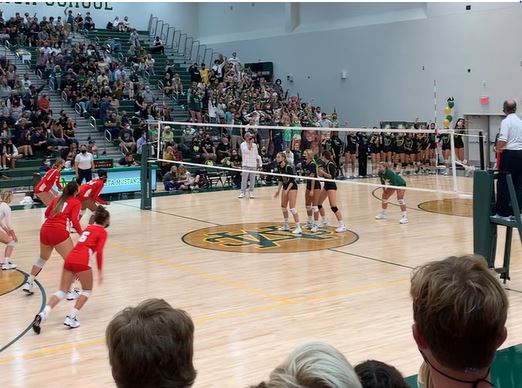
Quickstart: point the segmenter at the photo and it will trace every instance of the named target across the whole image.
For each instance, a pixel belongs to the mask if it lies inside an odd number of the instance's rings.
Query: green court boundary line
[[[23,337],[27,332],[31,330],[32,326],[32,321],[25,329],[12,340],[1,348],[0,349],[0,353],[1,353],[7,349]],[[46,295],[45,290],[39,281],[35,279],[35,282],[39,288],[41,293],[42,299],[40,308],[38,312],[42,311],[46,304]],[[17,271],[21,272],[25,275],[24,282],[21,284],[24,284],[28,277],[28,274],[20,270]],[[15,289],[17,289],[21,286],[20,284],[20,286]]]

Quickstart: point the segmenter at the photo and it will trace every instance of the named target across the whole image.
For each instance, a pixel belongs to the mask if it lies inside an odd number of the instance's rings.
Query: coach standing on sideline
[[[250,198],[254,198],[255,177],[256,175],[255,171],[259,168],[259,159],[258,146],[254,143],[252,134],[250,132],[246,132],[245,136],[245,140],[240,146],[242,162],[242,169],[247,171],[243,171],[241,177],[241,190],[240,194],[238,198],[244,198],[248,190],[247,189],[248,180],[250,179],[249,196]]]
[[[507,116],[502,122],[499,136],[496,145],[497,152],[500,152],[500,170],[511,174],[519,206],[522,206],[522,121],[516,114],[516,102],[510,99],[505,101],[503,105],[503,111]],[[512,215],[512,210],[509,206],[509,194],[505,175],[501,173],[497,186],[497,215],[504,217]]]

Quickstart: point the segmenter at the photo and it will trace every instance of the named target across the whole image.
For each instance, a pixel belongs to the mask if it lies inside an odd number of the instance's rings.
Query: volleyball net
[[[253,172],[242,162],[241,145],[247,133],[251,134],[259,152],[255,185],[260,186],[274,184],[281,178],[292,178],[299,183],[309,181],[336,182],[340,189],[361,186],[371,189],[384,187],[378,173],[380,163],[385,162],[388,168],[404,179],[406,187],[386,186],[393,188],[471,198],[471,181],[463,178],[471,177],[475,169],[484,168],[484,142],[480,130],[469,129],[465,132],[448,129],[420,129],[388,128],[380,129],[358,128],[295,127],[154,121],[148,123],[148,142],[153,146],[147,163],[156,165],[161,178],[169,175],[158,183],[158,190],[196,190],[214,188],[238,188],[242,173]],[[306,160],[311,153],[318,166],[324,162],[321,157],[324,151],[328,151],[337,168],[336,177],[312,176],[307,173]],[[287,160],[293,167],[292,175],[279,172],[275,159],[278,152],[284,152]]]

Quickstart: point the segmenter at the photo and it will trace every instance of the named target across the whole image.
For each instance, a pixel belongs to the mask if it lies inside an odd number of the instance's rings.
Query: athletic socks
[[[29,275],[27,279],[27,283],[33,284],[32,283],[34,282],[35,278],[35,276],[33,275]]]
[[[68,316],[71,318],[76,318],[79,312],[79,309],[73,308]]]

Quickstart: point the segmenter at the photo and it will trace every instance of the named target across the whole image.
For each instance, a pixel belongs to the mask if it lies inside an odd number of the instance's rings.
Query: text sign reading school
[[[83,9],[110,10],[113,10],[113,7],[109,5],[109,2],[47,2],[43,3],[35,2],[3,2],[6,4],[13,4],[35,6],[44,4],[49,7],[54,7],[56,6],[64,8]]]

